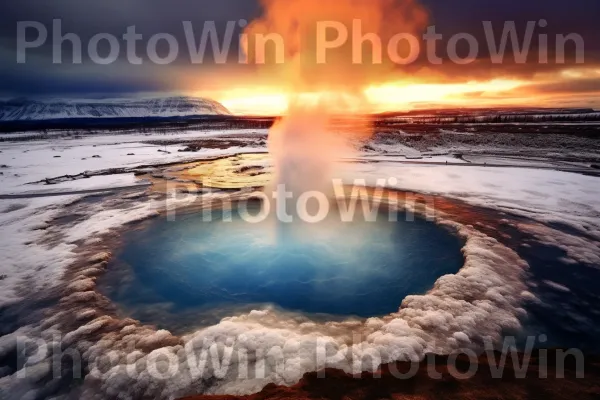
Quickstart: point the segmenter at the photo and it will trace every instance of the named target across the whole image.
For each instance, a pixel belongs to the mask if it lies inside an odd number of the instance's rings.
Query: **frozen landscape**
[[[548,400],[600,398],[600,48],[598,25],[600,2],[553,0],[221,0],[217,1],[119,0],[3,1],[0,21],[0,400]]]
[[[334,175],[352,190],[351,199],[373,190],[388,200],[390,193],[400,194],[398,210],[404,218],[430,222],[458,241],[441,245],[444,235],[434,230],[411,246],[448,251],[446,268],[431,278],[419,278],[390,310],[371,287],[382,283],[361,278],[360,269],[352,268],[355,296],[362,292],[374,308],[349,306],[347,301],[316,303],[305,310],[291,299],[292,285],[282,298],[276,285],[258,292],[269,296],[234,297],[236,284],[228,275],[215,275],[213,279],[227,279],[229,302],[214,301],[219,295],[167,299],[147,288],[162,290],[164,278],[157,274],[152,285],[143,279],[153,265],[152,258],[168,264],[172,253],[235,254],[236,250],[258,261],[255,244],[235,250],[236,243],[254,243],[234,230],[220,237],[196,232],[186,215],[228,200],[243,201],[268,184],[275,174],[273,156],[268,152],[267,129],[245,127],[239,120],[235,128],[214,129],[210,124],[200,129],[85,132],[50,131],[45,138],[25,131],[0,135],[0,221],[2,264],[0,275],[0,392],[23,398],[140,398],[174,398],[196,394],[252,394],[269,384],[294,385],[307,373],[326,367],[352,372],[396,361],[418,360],[430,353],[444,355],[460,349],[480,350],[487,339],[498,345],[507,334],[517,338],[516,345],[523,348],[526,335],[545,335],[544,346],[556,347],[576,346],[597,355],[600,314],[594,309],[600,300],[593,285],[600,276],[600,142],[590,133],[596,126],[554,127],[555,133],[539,132],[524,125],[499,126],[471,125],[399,123],[381,117],[371,137],[353,142],[353,153],[341,159]],[[84,374],[76,381],[51,376],[53,348],[42,354],[37,343],[62,337],[63,352],[72,347],[81,353]],[[224,372],[214,363],[199,371],[198,363],[205,346],[235,356],[224,361],[233,367],[240,365],[239,350],[252,353],[251,365],[266,371],[263,376],[240,378],[236,367]],[[387,253],[384,238],[373,239],[382,249],[365,240],[371,236],[359,224],[344,241],[368,244],[369,254],[361,266]],[[147,239],[159,253],[136,266],[137,251],[126,246]],[[210,272],[180,271],[187,283],[198,289]],[[330,353],[325,360],[315,359],[312,348],[325,342]],[[183,239],[203,235],[189,245],[168,241],[180,228]],[[274,362],[268,351],[276,347],[288,355],[283,365]],[[335,272],[327,286],[349,289]],[[30,355],[23,366],[11,361],[19,351]],[[169,377],[161,379],[142,366],[152,364]],[[151,238],[166,229],[174,230],[164,240]],[[337,250],[340,241],[324,238],[323,243]],[[368,361],[373,354],[382,355],[378,363]],[[348,336],[350,331],[359,332],[360,340]],[[456,270],[449,259],[458,256]],[[20,371],[28,371],[25,379],[18,379]],[[228,265],[233,260],[217,258]]]

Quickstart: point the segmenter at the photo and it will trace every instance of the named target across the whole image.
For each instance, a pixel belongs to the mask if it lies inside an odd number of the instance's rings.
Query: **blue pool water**
[[[108,296],[131,309],[155,304],[169,304],[171,314],[197,308],[214,309],[252,304],[272,304],[291,311],[340,315],[377,316],[397,311],[406,295],[426,293],[440,276],[457,272],[463,264],[461,249],[464,243],[451,232],[430,222],[418,219],[410,222],[401,214],[396,221],[390,222],[387,213],[381,213],[375,222],[367,222],[362,219],[347,223],[334,216],[319,224],[275,224],[271,220],[258,224],[247,223],[234,212],[230,223],[217,216],[212,222],[204,222],[201,213],[180,217],[173,221],[158,218],[142,229],[125,234],[123,249],[117,257],[123,268],[129,270],[127,277],[114,282]]]

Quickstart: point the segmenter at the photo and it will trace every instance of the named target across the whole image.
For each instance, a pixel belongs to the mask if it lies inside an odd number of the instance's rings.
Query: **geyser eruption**
[[[324,238],[335,236],[340,224],[324,222],[325,216],[322,212],[330,210],[335,192],[331,181],[336,177],[337,161],[351,154],[352,150],[346,132],[337,132],[334,126],[335,120],[326,107],[327,103],[322,107],[296,99],[290,106],[289,114],[273,125],[269,137],[269,150],[275,166],[274,178],[270,186],[266,190],[268,195],[273,192],[275,209],[270,210],[275,224],[276,240],[279,244],[292,243],[308,238],[314,240],[319,237]],[[309,216],[317,216],[323,215],[323,219],[317,218],[320,223],[317,228],[302,222],[308,222]],[[323,200],[329,204],[326,209],[321,209]],[[369,131],[365,125],[363,133]]]
[[[269,139],[269,150],[274,160],[276,175],[275,186],[284,185],[293,195],[292,201],[306,191],[317,191],[332,197],[332,178],[335,178],[336,161],[351,154],[353,141],[370,136],[371,130],[366,116],[371,110],[363,95],[365,87],[382,78],[394,67],[391,63],[356,63],[357,51],[369,54],[373,37],[383,41],[399,33],[415,33],[425,27],[428,12],[415,0],[262,0],[264,15],[249,25],[245,33],[248,40],[245,44],[249,60],[256,60],[265,55],[263,50],[258,56],[255,43],[275,36],[284,40],[286,57],[284,65],[265,65],[264,70],[278,79],[276,83],[288,92],[288,109],[280,121],[272,128]],[[343,43],[339,42],[325,54],[323,43],[331,40],[331,27],[346,27],[351,33]],[[344,39],[337,31],[339,41]],[[361,32],[354,30],[359,25]]]
[[[328,112],[325,103],[323,109],[300,102],[292,103],[288,115],[283,118],[272,127],[269,137],[269,151],[276,167],[274,185],[285,185],[286,190],[296,196],[308,191],[316,191],[328,195],[332,195],[331,179],[334,175],[336,161],[351,152],[351,148],[347,139],[343,133],[335,132],[332,117]]]

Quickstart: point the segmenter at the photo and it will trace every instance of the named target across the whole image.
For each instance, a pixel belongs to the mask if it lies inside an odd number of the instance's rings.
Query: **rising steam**
[[[279,79],[279,85],[289,94],[287,114],[270,131],[269,148],[274,160],[276,175],[275,184],[284,184],[296,195],[307,190],[318,190],[328,195],[338,159],[349,154],[353,140],[369,137],[371,130],[366,119],[359,116],[370,113],[370,107],[362,94],[365,87],[392,66],[385,63],[378,65],[371,62],[358,65],[353,58],[353,43],[366,35],[375,35],[383,41],[398,33],[416,33],[424,27],[428,19],[427,12],[416,0],[262,0],[264,15],[248,26],[245,33],[250,40],[245,44],[249,59],[256,57],[252,43],[258,36],[267,37],[275,35],[284,39],[286,54],[286,63],[282,66],[265,66],[265,70]],[[319,34],[324,32],[319,24],[342,24],[350,32],[348,41],[330,53],[325,63],[318,61]],[[358,38],[355,28],[358,20],[362,30]],[[369,43],[361,47],[363,51],[369,52]],[[336,132],[336,127],[343,127],[343,132]]]

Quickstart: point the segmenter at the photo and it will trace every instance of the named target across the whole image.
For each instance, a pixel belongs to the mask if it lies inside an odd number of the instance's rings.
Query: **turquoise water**
[[[153,303],[170,305],[170,313],[176,313],[199,307],[206,309],[269,303],[290,311],[369,317],[397,311],[406,295],[426,293],[440,276],[457,272],[463,264],[462,241],[449,231],[424,220],[408,222],[402,213],[391,223],[387,213],[381,213],[375,222],[367,222],[362,218],[353,222],[341,222],[339,215],[317,224],[276,224],[269,220],[258,224],[247,223],[234,212],[230,223],[217,216],[210,222],[205,222],[201,213],[180,217],[173,221],[159,219],[152,221],[148,227],[125,234],[123,251],[117,257],[130,268],[130,275],[122,281],[127,290],[113,290],[109,295],[118,303],[125,304],[128,308],[147,307]]]

